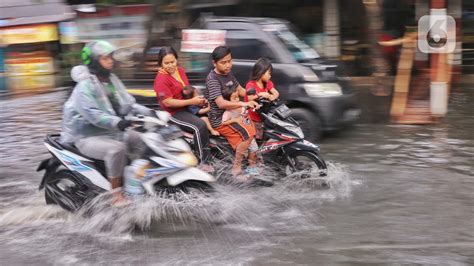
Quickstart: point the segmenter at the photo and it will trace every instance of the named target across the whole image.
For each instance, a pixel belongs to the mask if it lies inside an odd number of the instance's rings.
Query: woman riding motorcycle
[[[112,189],[116,189],[113,194],[114,202],[119,202],[123,200],[123,194],[117,188],[122,187],[122,174],[127,162],[127,155],[140,141],[138,134],[133,131],[124,132],[126,128],[131,126],[132,122],[123,118],[129,113],[147,115],[154,115],[154,111],[136,103],[134,97],[127,93],[124,85],[115,74],[111,73],[114,63],[112,56],[117,47],[103,40],[93,41],[85,45],[81,54],[84,65],[74,67],[71,72],[72,79],[77,83],[70,97],[64,105],[61,140],[62,144],[74,144],[81,153],[89,157],[99,160],[104,160],[108,177],[111,183]]]

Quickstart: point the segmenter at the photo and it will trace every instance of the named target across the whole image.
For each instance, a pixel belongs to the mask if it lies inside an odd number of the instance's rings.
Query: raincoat
[[[124,132],[120,131],[117,127],[118,122],[126,115],[130,113],[137,114],[150,115],[152,110],[144,106],[137,104],[134,98],[127,92],[123,83],[114,74],[110,74],[110,81],[116,90],[115,96],[118,103],[115,111],[107,95],[106,89],[96,76],[90,73],[87,67],[82,65],[74,67],[71,71],[71,77],[77,83],[70,97],[64,105],[63,111],[62,126],[61,143],[70,144],[81,138],[92,136],[106,135],[118,140],[123,140]]]

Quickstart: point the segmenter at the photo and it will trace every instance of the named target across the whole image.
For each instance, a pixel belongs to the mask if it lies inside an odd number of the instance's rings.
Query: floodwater
[[[108,264],[181,264],[202,265],[247,264],[251,265],[300,264],[418,264],[465,265],[474,264],[474,130],[473,91],[456,92],[452,95],[448,117],[441,124],[426,126],[406,126],[386,124],[359,124],[343,134],[325,139],[321,145],[322,154],[329,163],[329,178],[332,184],[332,189],[322,190],[302,184],[279,184],[271,188],[242,189],[220,186],[213,197],[192,199],[179,204],[164,200],[144,200],[125,208],[109,208],[104,206],[88,217],[70,214],[57,207],[45,204],[43,192],[37,190],[42,174],[34,171],[40,161],[49,156],[42,142],[46,133],[59,131],[62,104],[68,95],[65,91],[10,99],[1,99],[0,130],[0,254],[2,265],[25,264],[76,264],[85,265]]]

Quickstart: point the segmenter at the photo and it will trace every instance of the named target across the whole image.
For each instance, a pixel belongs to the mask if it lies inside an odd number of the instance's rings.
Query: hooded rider
[[[72,79],[77,83],[70,97],[64,105],[62,127],[61,142],[65,144],[74,144],[81,153],[89,157],[99,160],[104,160],[107,174],[113,190],[122,186],[122,175],[127,162],[127,154],[141,141],[137,132],[130,130],[125,133],[125,129],[131,126],[133,122],[123,118],[128,114],[156,115],[154,111],[136,103],[135,99],[126,90],[124,85],[112,71],[114,63],[113,54],[117,47],[105,41],[93,41],[85,45],[81,54],[84,65],[74,67],[71,72]],[[119,189],[114,191],[114,202],[122,201],[123,196]]]

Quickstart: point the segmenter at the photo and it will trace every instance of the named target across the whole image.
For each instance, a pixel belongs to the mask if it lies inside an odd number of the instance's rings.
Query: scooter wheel
[[[327,175],[327,168],[326,164],[322,158],[322,157],[317,154],[311,152],[304,151],[298,152],[289,156],[292,161],[292,164],[288,163],[286,164],[284,169],[287,176],[293,175],[298,178],[323,177]]]
[[[45,185],[45,199],[47,204],[57,204],[67,211],[74,212],[78,210],[86,203],[87,197],[82,190],[82,183],[77,179],[75,175],[68,170],[60,170],[52,175],[47,181]]]

